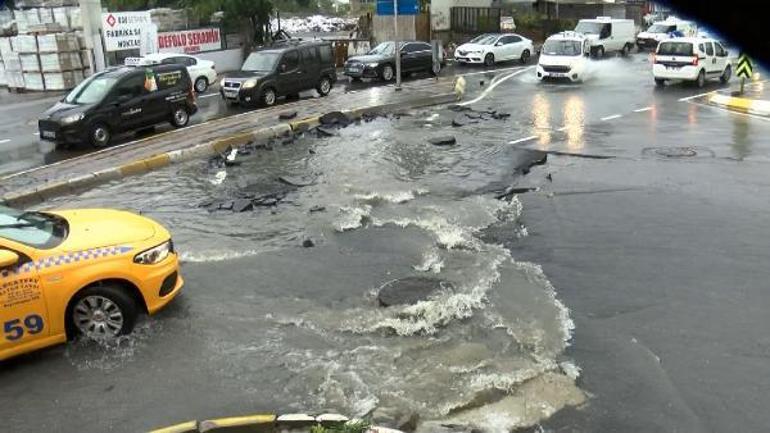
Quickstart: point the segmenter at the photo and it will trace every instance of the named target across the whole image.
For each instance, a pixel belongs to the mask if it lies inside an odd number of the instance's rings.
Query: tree
[[[221,11],[225,14],[223,18],[226,25],[238,26],[244,39],[244,49],[248,52],[256,45],[263,44],[270,36],[270,18],[274,8],[272,0],[180,0],[183,6],[191,9],[202,18],[206,18],[217,12]]]

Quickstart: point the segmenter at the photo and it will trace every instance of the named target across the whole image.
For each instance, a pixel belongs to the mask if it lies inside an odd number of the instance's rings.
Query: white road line
[[[533,140],[538,138],[538,136],[533,136],[535,135],[531,136],[530,136],[515,140],[509,141],[509,144],[515,144],[519,143]]]
[[[38,136],[41,134],[38,132],[34,132],[33,134],[34,136]]]
[[[518,70],[507,75],[495,81],[495,82],[485,89],[483,93],[473,100],[462,102],[456,105],[462,106],[466,106],[478,102],[484,98],[501,83],[521,73],[531,70],[535,66],[531,66],[526,68]]]
[[[502,68],[493,70],[485,71],[481,71],[462,74],[459,74],[459,76],[468,77],[466,76],[480,75],[484,74],[497,73],[512,70],[519,70],[525,67],[521,66],[515,66],[517,67]]]
[[[617,114],[609,116],[607,116],[600,119],[603,121],[607,121],[612,120],[623,117],[621,114]]]
[[[9,139],[2,139],[1,141],[0,139],[0,144],[6,143],[12,141]]]
[[[203,99],[201,98],[206,98],[220,95],[217,93],[210,93],[212,94],[207,94],[198,96],[198,98]]]
[[[699,94],[687,97],[680,98],[678,101],[681,102],[685,102],[694,99],[704,96],[714,93],[718,92],[716,91],[709,91],[711,92],[706,92]]]
[[[650,106],[642,108],[633,110],[636,113],[640,113],[652,110],[653,107],[651,106]]]
[[[557,129],[557,131],[562,132],[566,131],[572,127],[568,126],[564,126],[562,127]]]

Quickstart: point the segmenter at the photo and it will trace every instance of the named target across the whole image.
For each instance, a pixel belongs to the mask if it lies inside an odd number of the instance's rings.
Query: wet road
[[[457,113],[441,108],[349,127],[328,138],[306,137],[241,156],[242,166],[228,168],[197,161],[55,201],[56,206],[112,206],[142,211],[168,225],[182,254],[187,284],[184,295],[114,348],[80,342],[36,353],[0,366],[0,414],[11,431],[137,431],[188,419],[266,411],[330,410],[389,419],[418,412],[423,432],[440,430],[430,419],[500,431],[537,422],[566,407],[544,424],[555,431],[725,431],[738,424],[747,431],[761,431],[770,421],[761,405],[770,388],[764,263],[769,259],[762,235],[768,231],[766,170],[770,145],[769,122],[702,105],[694,96],[706,90],[677,85],[655,91],[645,56],[597,61],[595,78],[581,85],[539,84],[529,68],[469,77],[470,99],[496,86],[471,107],[510,113],[511,118],[483,120],[457,129],[450,126]],[[430,277],[448,283],[445,290],[414,306],[379,308],[373,293],[387,282],[410,276]],[[277,192],[286,196],[277,206],[239,214],[200,207],[214,201]],[[550,151],[546,164],[521,170],[529,150]],[[427,144],[426,138],[452,133],[459,144],[448,149]],[[506,201],[495,198],[511,186],[541,188]],[[303,187],[288,187],[279,177],[301,180]],[[588,159],[566,154],[588,155],[610,159]],[[300,247],[309,238],[316,247]]]

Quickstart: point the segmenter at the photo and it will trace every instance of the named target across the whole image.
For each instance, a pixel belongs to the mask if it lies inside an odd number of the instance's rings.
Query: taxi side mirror
[[[17,253],[7,250],[0,250],[0,269],[15,266],[19,261],[19,257]]]

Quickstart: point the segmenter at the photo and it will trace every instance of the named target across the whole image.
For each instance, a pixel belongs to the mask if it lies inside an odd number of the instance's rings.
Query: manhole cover
[[[658,155],[670,158],[692,157],[698,155],[695,149],[688,147],[664,147],[662,148],[657,148],[653,151]]]

